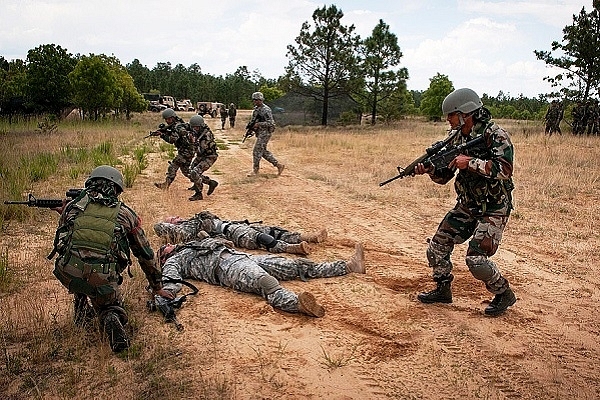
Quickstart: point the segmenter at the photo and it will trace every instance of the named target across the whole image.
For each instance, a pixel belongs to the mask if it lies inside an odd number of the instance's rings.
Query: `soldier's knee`
[[[260,278],[258,282],[260,287],[266,297],[267,296],[273,293],[278,290],[282,288],[281,287],[277,279],[270,275],[265,275]]]
[[[495,269],[492,263],[486,256],[480,255],[470,255],[466,257],[466,263],[472,275],[477,279],[485,282],[489,282],[493,278],[496,273]]]

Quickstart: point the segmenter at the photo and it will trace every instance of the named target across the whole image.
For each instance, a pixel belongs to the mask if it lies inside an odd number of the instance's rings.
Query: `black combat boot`
[[[516,297],[514,293],[510,287],[502,293],[496,294],[494,298],[490,303],[485,309],[484,311],[486,315],[495,316],[499,315],[503,313],[511,306],[516,302]]]
[[[452,274],[438,278],[433,278],[437,283],[437,287],[432,291],[420,293],[417,297],[421,302],[426,303],[452,303],[451,283],[453,279],[453,275]]]
[[[113,352],[117,353],[127,349],[130,345],[129,339],[122,324],[118,315],[114,312],[108,312],[102,316],[102,327],[108,338],[110,346]]]
[[[208,183],[208,188],[207,195],[211,195],[214,191],[217,186],[218,186],[218,182],[214,180],[211,179]]]

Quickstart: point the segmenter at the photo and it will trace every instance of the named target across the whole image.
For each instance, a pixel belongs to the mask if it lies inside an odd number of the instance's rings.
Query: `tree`
[[[8,115],[9,120],[9,124],[12,123],[12,119],[15,114],[22,113],[26,113],[26,108],[24,94],[26,93],[27,83],[26,66],[22,60],[15,60],[8,62],[2,57],[0,57],[0,113],[3,115]]]
[[[103,57],[91,54],[90,56],[82,56],[75,68],[69,75],[69,79],[73,87],[75,104],[82,109],[84,115],[94,120],[98,120],[100,116],[110,112],[118,103],[119,89],[117,78]]]
[[[71,73],[77,62],[74,57],[61,47],[53,44],[47,44],[28,51],[26,63],[27,67],[27,98],[33,105],[36,112],[48,112],[60,117],[62,111],[71,104],[71,88],[68,76]]]
[[[550,97],[557,97],[561,95],[566,98],[587,100],[590,95],[599,94],[600,66],[598,62],[600,55],[600,2],[594,0],[594,10],[587,14],[583,6],[578,16],[573,14],[573,24],[563,28],[563,42],[552,41],[552,51],[534,51],[536,58],[563,71],[552,77],[543,78],[559,89],[559,93],[552,93]],[[551,53],[559,50],[561,55],[555,56]]]
[[[133,79],[134,84],[137,89],[142,93],[148,93],[152,90],[157,88],[152,86],[150,70],[146,66],[142,65],[138,59],[134,59],[131,63],[126,65],[126,68],[129,74]]]
[[[402,53],[398,44],[397,36],[389,31],[389,26],[380,19],[378,25],[374,28],[371,36],[362,41],[359,48],[360,60],[360,69],[364,78],[365,89],[354,94],[365,104],[371,115],[371,125],[375,124],[379,104],[386,101],[386,119],[398,113],[393,112],[394,105],[387,101],[393,99],[399,100],[403,98],[403,94],[397,93],[406,90],[406,80],[409,76],[406,67],[395,71],[391,69],[400,64]],[[398,111],[402,106],[398,104]]]
[[[430,79],[430,84],[428,89],[423,94],[420,107],[422,114],[426,116],[431,120],[435,120],[437,121],[441,120],[442,114],[441,106],[445,97],[454,90],[453,83],[449,80],[448,76],[437,73],[434,77]]]
[[[314,31],[307,21],[302,24],[300,34],[295,40],[297,46],[288,45],[286,56],[290,59],[286,71],[290,78],[286,82],[298,83],[290,88],[301,96],[310,97],[322,103],[321,114],[321,125],[327,125],[330,99],[347,95],[352,92],[352,87],[358,77],[357,62],[354,50],[358,45],[360,37],[354,34],[354,25],[347,27],[341,24],[341,20],[345,14],[334,5],[328,7],[324,6],[314,11],[312,17],[314,24]]]

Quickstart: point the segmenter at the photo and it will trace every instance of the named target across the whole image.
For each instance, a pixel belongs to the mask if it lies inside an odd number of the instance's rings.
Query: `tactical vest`
[[[511,179],[506,180],[492,179],[482,176],[474,172],[461,170],[457,175],[455,181],[455,188],[459,202],[469,208],[478,210],[481,214],[501,209],[507,206],[509,210],[512,209],[512,192],[514,185]],[[468,155],[472,157],[483,159],[490,159],[492,155],[489,148],[469,150]],[[487,124],[483,124],[481,129],[477,132],[476,136],[485,135],[488,129],[499,129],[499,127],[492,128],[494,122],[488,122]]]
[[[55,239],[55,248],[63,259],[62,263],[81,269],[86,266],[103,273],[108,273],[113,270],[120,274],[130,262],[130,251],[125,232],[119,232],[120,228],[117,222],[119,212],[121,205],[119,201],[115,207],[109,207],[93,202],[88,202],[83,211],[76,217],[70,230],[66,235],[62,234],[70,228],[60,226]],[[82,259],[77,256],[89,253],[93,254]]]

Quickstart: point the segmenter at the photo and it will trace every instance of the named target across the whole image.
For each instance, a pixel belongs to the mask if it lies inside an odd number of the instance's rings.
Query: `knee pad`
[[[470,255],[466,257],[466,263],[470,271],[475,278],[479,280],[483,281],[487,283],[497,280],[497,275],[499,275],[497,268],[493,262],[489,260],[486,256],[480,255]]]
[[[426,253],[430,268],[431,267],[442,266],[451,268],[452,265],[450,260],[450,256],[453,250],[453,246],[449,246],[436,243],[431,241],[427,249]]]
[[[268,249],[275,246],[277,244],[277,240],[271,236],[267,234],[263,233],[259,233],[257,239],[257,243],[264,246]]]
[[[266,296],[280,289],[281,287],[277,279],[270,275],[266,275],[261,277],[258,281],[258,283],[265,295]]]

